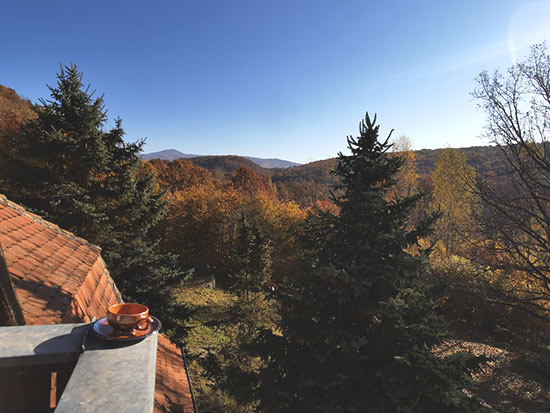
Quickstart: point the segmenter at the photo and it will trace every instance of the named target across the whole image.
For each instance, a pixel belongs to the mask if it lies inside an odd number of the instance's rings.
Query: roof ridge
[[[1,203],[17,211],[43,226],[48,228],[81,244],[81,245],[86,246],[98,253],[101,253],[101,247],[91,243],[85,239],[76,235],[69,231],[63,229],[54,223],[50,222],[38,215],[30,212],[26,210],[23,206],[9,200],[7,198],[5,195],[0,193],[0,203]]]
[[[103,258],[100,253],[99,259],[101,260],[100,262],[102,266],[102,268],[107,279],[113,289],[114,290],[117,297],[120,302],[124,302],[122,295],[117,286],[109,271]]]

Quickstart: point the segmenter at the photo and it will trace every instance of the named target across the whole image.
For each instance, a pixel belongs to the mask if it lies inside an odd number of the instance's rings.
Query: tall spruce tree
[[[230,289],[234,292],[242,299],[249,301],[250,295],[261,291],[265,286],[267,281],[271,276],[271,249],[268,241],[264,239],[260,231],[256,222],[250,223],[244,211],[243,211],[239,221],[238,232],[234,247],[233,258],[234,273],[231,278],[231,282]]]
[[[467,354],[444,356],[435,351],[445,338],[443,322],[435,313],[433,301],[421,283],[425,273],[425,250],[415,254],[407,252],[413,245],[418,249],[418,238],[428,234],[435,217],[430,217],[411,229],[407,221],[420,195],[389,200],[388,193],[396,183],[394,178],[403,162],[398,156],[388,156],[389,143],[378,141],[379,129],[368,115],[361,123],[359,138],[347,137],[350,155],[339,154],[339,162],[335,172],[339,178],[341,195],[333,198],[340,209],[338,216],[327,213],[311,215],[306,228],[310,247],[306,254],[305,270],[292,285],[280,289],[281,332],[265,334],[263,351],[267,366],[261,374],[258,390],[261,412],[448,412],[477,411],[479,405],[463,392],[470,380],[469,372],[481,361]]]
[[[102,254],[114,279],[127,301],[135,301],[149,305],[152,314],[159,316],[175,338],[183,336],[182,322],[186,315],[185,309],[177,304],[171,289],[186,275],[177,267],[175,256],[160,254],[155,250],[156,240],[152,238],[150,230],[164,217],[167,205],[162,193],[157,193],[155,177],[143,169],[139,156],[144,140],[126,144],[120,118],[111,130],[103,130],[107,119],[102,96],[97,97],[82,83],[82,76],[75,65],[61,67],[56,86],[50,88],[51,100],[42,100],[34,108],[37,116],[21,126],[20,130],[3,136],[5,144],[0,152],[0,180],[2,191],[10,198],[58,225],[102,247]]]

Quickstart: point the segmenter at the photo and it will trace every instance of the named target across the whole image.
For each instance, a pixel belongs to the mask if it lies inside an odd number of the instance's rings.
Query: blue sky
[[[2,3],[2,23],[0,27],[0,82],[33,101],[49,95],[45,84],[54,84],[60,63],[76,63],[91,87],[104,94],[110,119],[121,116],[129,141],[147,138],[146,152],[174,148],[186,153],[207,154],[235,154],[262,157],[275,157],[301,162],[329,158],[345,148],[345,136],[357,133],[357,124],[366,111],[377,113],[383,133],[394,127],[396,136],[409,135],[415,149],[480,145],[487,143],[480,137],[485,117],[470,96],[480,70],[506,69],[515,59],[522,59],[528,52],[528,46],[550,38],[550,1],[477,0],[473,1],[401,1],[195,0],[150,2],[138,1],[46,1],[7,0]]]

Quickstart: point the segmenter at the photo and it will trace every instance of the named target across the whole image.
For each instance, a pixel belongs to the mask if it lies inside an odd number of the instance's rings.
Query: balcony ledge
[[[128,412],[152,412],[154,404],[156,360],[158,335],[154,334],[138,342],[126,343],[114,343],[99,339],[88,333],[91,324],[60,324],[52,325],[0,327],[0,369],[10,369],[22,367],[42,366],[53,364],[76,362],[74,369],[58,402],[54,412],[103,412],[107,411]]]

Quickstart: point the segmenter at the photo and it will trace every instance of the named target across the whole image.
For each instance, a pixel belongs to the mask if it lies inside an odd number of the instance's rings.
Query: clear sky
[[[76,63],[84,75],[84,81],[104,95],[110,118],[121,116],[129,141],[147,138],[146,152],[174,148],[186,153],[205,154],[231,154],[279,158],[301,162],[329,158],[345,148],[345,135],[357,133],[357,124],[366,111],[377,113],[383,133],[395,127],[395,135],[409,135],[415,149],[480,145],[484,116],[470,96],[480,70],[504,69],[528,53],[528,46],[550,38],[550,1],[500,0],[427,1],[293,0],[240,0],[116,1],[3,0],[1,8],[0,41],[0,82],[33,101],[49,95],[45,84],[53,84],[60,64]]]

